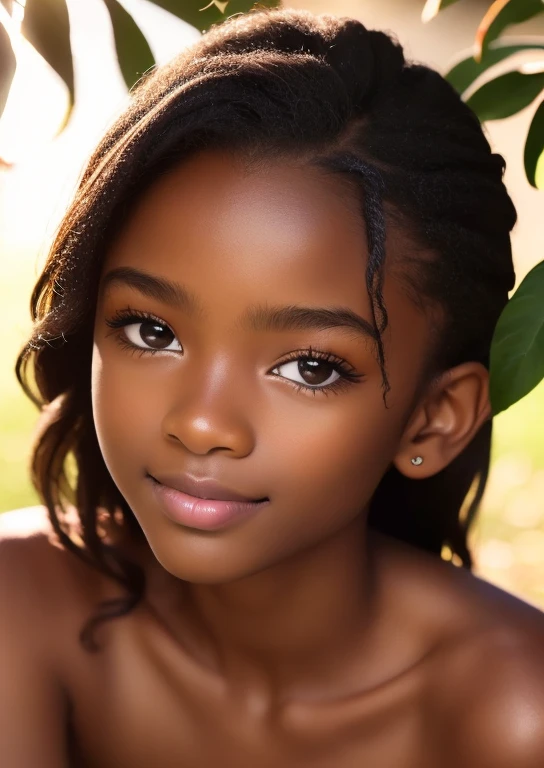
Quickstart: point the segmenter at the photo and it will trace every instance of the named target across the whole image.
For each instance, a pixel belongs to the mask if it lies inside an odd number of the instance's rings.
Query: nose
[[[237,457],[247,456],[254,447],[254,431],[249,419],[250,410],[247,387],[243,386],[240,372],[218,361],[212,370],[208,369],[208,374],[193,375],[196,371],[185,375],[182,383],[177,382],[176,393],[163,419],[162,430],[166,439],[182,445],[189,451],[195,454],[206,454],[218,450],[224,450]]]

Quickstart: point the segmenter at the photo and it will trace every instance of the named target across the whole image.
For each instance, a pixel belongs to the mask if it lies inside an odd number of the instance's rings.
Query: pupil
[[[299,372],[308,384],[313,385],[318,385],[323,383],[331,376],[331,370],[320,373],[317,369],[320,367],[331,369],[331,364],[323,361],[303,359],[298,362]]]
[[[168,346],[172,341],[172,333],[169,329],[154,322],[149,321],[141,323],[140,334],[141,338],[146,344],[160,349]]]

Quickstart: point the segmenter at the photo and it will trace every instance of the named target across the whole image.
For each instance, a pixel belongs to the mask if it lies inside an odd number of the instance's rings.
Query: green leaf
[[[543,12],[544,8],[542,0],[495,0],[481,21],[476,33],[475,46],[475,59],[480,60],[488,48],[490,43],[494,40],[510,25],[521,23]]]
[[[70,27],[66,0],[26,0],[25,12],[21,30],[24,36],[64,81],[69,91],[69,113],[74,102],[74,76],[72,54],[70,40]]]
[[[502,312],[495,329],[491,347],[490,362],[490,399],[494,415],[504,411],[535,388],[544,377],[544,261],[536,265],[525,278]]]
[[[511,38],[501,41],[494,41],[490,46],[481,62],[475,61],[473,48],[462,53],[463,58],[459,61],[446,73],[445,77],[450,83],[461,95],[485,72],[490,68],[506,58],[519,52],[530,50],[544,50],[544,38],[535,39],[531,41],[521,40],[517,43],[515,39]]]
[[[540,156],[538,160],[536,165],[535,176],[535,184],[536,188],[540,190],[544,190],[544,150]]]
[[[514,71],[498,77],[485,84],[474,93],[466,102],[473,110],[482,122],[490,120],[501,119],[511,116],[529,105],[540,93],[544,87],[544,72],[533,74],[524,74],[518,71]]]
[[[122,74],[128,89],[132,88],[145,72],[155,66],[155,60],[147,40],[133,18],[117,0],[104,0],[112,22],[117,56]]]
[[[542,101],[536,111],[533,117],[526,140],[524,151],[524,162],[527,179],[532,186],[538,187],[537,178],[537,168],[540,159],[544,151],[544,101]],[[544,295],[542,299],[544,306]]]
[[[436,17],[440,11],[458,1],[456,0],[427,0],[424,7],[421,16],[422,23],[427,23]]]
[[[16,59],[11,44],[9,34],[0,22],[0,117],[4,110],[9,93],[11,85],[16,68]]]
[[[208,2],[208,0],[151,0],[154,4],[170,12],[204,33],[211,25],[218,23],[235,14],[249,12],[254,6],[261,7],[276,7],[280,6],[280,0],[241,0],[231,0],[227,2]],[[220,9],[224,7],[224,14]]]

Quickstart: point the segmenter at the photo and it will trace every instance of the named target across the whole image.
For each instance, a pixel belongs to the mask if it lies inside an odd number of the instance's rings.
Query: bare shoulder
[[[467,570],[398,542],[377,538],[386,553],[388,592],[394,595],[394,613],[425,638],[425,700],[429,715],[429,733],[436,733],[445,756],[443,767],[461,765],[465,768],[542,768],[544,764],[544,613],[536,607],[488,582]]]
[[[55,535],[53,527],[50,521],[47,508],[41,505],[37,505],[0,513],[0,541],[12,541],[31,540],[36,548],[39,541],[44,549],[47,542],[51,546],[55,546]],[[70,508],[66,514],[66,520],[71,526],[77,522],[76,509]]]
[[[45,507],[37,506],[0,513],[0,565],[5,573],[7,568],[16,572],[45,575],[42,566],[45,558],[51,553],[54,547],[53,532]],[[16,579],[13,586],[17,589],[19,583]]]
[[[511,768],[541,768],[544,764],[544,613],[536,607],[488,582],[467,570],[425,554],[411,569],[404,563],[413,580],[411,584],[412,594],[417,594],[437,622],[439,640],[430,658],[428,679],[431,705],[437,733],[441,733],[454,765],[466,768]]]
[[[59,592],[50,586],[58,581],[54,577],[53,559],[45,554],[53,549],[47,542],[48,534],[46,519],[39,511],[20,510],[0,518],[0,670],[0,750],[3,764],[13,766],[39,765],[45,768],[56,768],[66,764],[65,730],[68,707],[68,697],[61,678],[59,661],[61,653],[58,641]]]
[[[47,513],[47,509],[43,506],[34,506],[14,510],[7,512],[0,513],[0,540],[25,538],[31,536],[35,536],[41,533],[48,533],[50,529],[50,524]]]
[[[47,509],[42,506],[34,506],[6,512],[0,514],[0,559],[3,569],[7,568],[30,574],[34,578],[38,576],[44,588],[50,574],[52,577],[55,566],[60,567],[61,562],[66,560],[64,551],[59,543],[49,519]]]
[[[437,656],[434,683],[433,709],[437,731],[442,733],[451,755],[455,755],[454,764],[474,768],[498,768],[514,766],[518,768],[538,768],[544,765],[544,633],[539,621],[523,623],[515,627],[508,617],[504,623],[457,638]]]
[[[459,644],[461,648],[468,637],[476,638],[491,633],[499,632],[502,637],[506,631],[513,633],[519,638],[540,642],[544,635],[544,612],[538,608],[481,578],[475,573],[446,561],[437,556],[384,536],[376,535],[375,542],[381,554],[382,570],[388,593],[393,595],[394,613],[410,617],[425,635],[441,647]]]
[[[63,628],[63,620],[70,622],[72,615],[86,612],[99,587],[99,575],[61,544],[50,521],[46,507],[35,506],[11,511],[0,514],[0,570],[5,582],[9,582],[12,595],[31,610],[34,620],[43,619],[51,630]],[[75,522],[75,514],[72,510],[67,516],[68,523]]]

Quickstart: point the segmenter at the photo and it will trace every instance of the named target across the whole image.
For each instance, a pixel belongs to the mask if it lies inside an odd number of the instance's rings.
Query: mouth
[[[173,478],[169,477],[170,483],[161,482],[166,478],[161,475],[161,480],[148,473],[147,477],[151,482],[154,495],[164,514],[172,521],[186,528],[197,529],[203,531],[218,531],[251,517],[268,504],[268,496],[253,500],[236,493],[216,484],[215,496],[206,497],[189,494],[185,490],[173,487],[171,483]],[[217,493],[228,494],[227,498],[217,499]],[[180,485],[178,476],[176,483]],[[232,496],[239,497],[233,500]]]
[[[221,484],[217,480],[208,478],[197,479],[188,475],[163,473],[154,475],[150,473],[146,473],[149,479],[160,485],[185,494],[197,500],[222,501],[256,504],[269,501],[269,497],[262,497],[256,498],[241,493]]]

